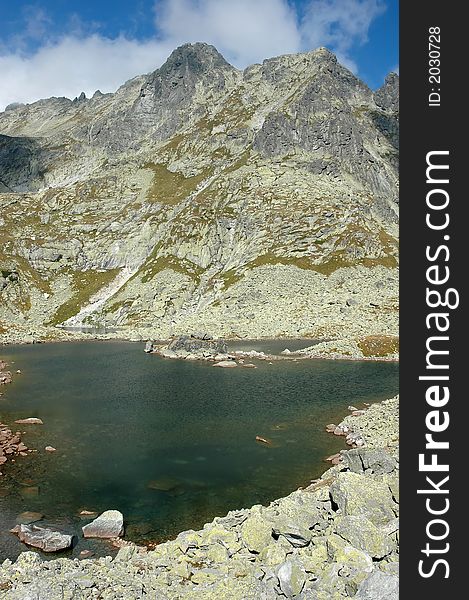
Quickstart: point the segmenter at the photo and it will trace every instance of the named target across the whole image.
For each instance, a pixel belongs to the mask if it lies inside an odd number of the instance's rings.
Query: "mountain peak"
[[[312,51],[312,54],[317,58],[318,58],[332,62],[336,63],[337,61],[337,57],[332,51],[325,47],[320,47]]]
[[[188,71],[195,74],[204,73],[211,69],[218,68],[224,68],[234,69],[218,51],[213,45],[201,42],[187,43],[180,46],[174,50],[166,61],[158,71],[164,74],[176,71]]]
[[[399,107],[399,75],[394,72],[390,72],[386,77],[383,85],[379,89],[375,91],[374,96],[375,103],[381,108],[385,110],[390,110],[394,112],[398,111]]]

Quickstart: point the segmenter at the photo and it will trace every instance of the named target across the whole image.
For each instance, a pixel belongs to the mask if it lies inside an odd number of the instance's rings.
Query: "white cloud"
[[[142,43],[120,37],[113,40],[94,34],[84,38],[65,36],[56,43],[41,47],[32,57],[25,57],[18,53],[0,55],[0,73],[2,73],[2,85],[0,89],[0,110],[12,102],[28,102],[53,96],[64,96],[72,98],[84,91],[89,97],[97,88],[104,92],[113,91],[127,80],[139,74],[151,71],[163,62],[172,49],[162,42],[152,41]]]
[[[238,0],[234,2],[230,0],[165,0],[156,4],[156,23],[166,39],[172,41],[174,46],[187,42],[204,41],[212,44],[231,62],[239,67],[244,67],[269,57],[281,54],[296,52],[300,49],[301,43],[296,14],[285,0]]]
[[[300,28],[304,45],[310,48],[315,48],[319,46],[325,46],[334,50],[340,62],[357,73],[357,66],[350,56],[350,50],[356,44],[362,44],[366,42],[369,28],[373,20],[386,9],[383,0],[311,0],[301,23]]]
[[[348,67],[356,71],[356,66],[350,58],[350,51],[355,44],[365,42],[371,21],[383,10],[382,0],[310,0],[301,20],[287,0],[174,0],[158,0],[155,5],[155,36],[151,40],[141,41],[123,36],[111,39],[96,32],[88,32],[81,22],[78,28],[70,23],[68,32],[55,40],[48,32],[54,30],[50,18],[41,8],[26,16],[23,33],[0,45],[0,72],[3,76],[0,91],[0,111],[11,102],[30,102],[50,96],[64,96],[72,98],[84,91],[89,97],[97,88],[104,92],[113,91],[128,78],[157,69],[175,47],[185,42],[204,41],[215,45],[229,62],[241,68],[275,55],[327,46],[336,52],[339,59]],[[43,44],[31,55],[24,53],[28,40],[43,40]]]

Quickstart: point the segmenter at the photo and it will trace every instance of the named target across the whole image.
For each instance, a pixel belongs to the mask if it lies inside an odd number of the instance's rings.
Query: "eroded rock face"
[[[82,527],[83,535],[86,538],[116,538],[122,536],[124,532],[123,516],[121,512],[116,510],[107,510],[90,523]]]

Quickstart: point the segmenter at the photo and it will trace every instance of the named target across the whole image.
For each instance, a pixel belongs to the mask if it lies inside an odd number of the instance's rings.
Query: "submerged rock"
[[[98,517],[90,523],[82,527],[83,535],[86,538],[113,538],[122,536],[124,532],[123,520],[123,516],[121,512],[116,510],[109,510],[104,512]]]
[[[161,478],[150,481],[147,486],[149,489],[168,492],[176,488],[180,485],[180,481],[174,478],[170,477],[161,477]]]
[[[40,521],[44,516],[42,513],[30,511],[27,511],[23,512],[17,516],[16,521],[19,524],[23,524],[28,525],[35,522]]]
[[[23,524],[19,524],[10,531],[16,533],[21,541],[29,545],[40,549],[46,552],[55,552],[69,548],[72,544],[73,536],[65,534],[46,528],[33,525]]]
[[[18,424],[43,424],[43,421],[39,418],[35,418],[32,417],[28,418],[15,420],[15,423]]]

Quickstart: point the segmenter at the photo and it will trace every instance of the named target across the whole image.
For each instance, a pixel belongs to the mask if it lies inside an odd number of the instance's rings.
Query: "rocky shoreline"
[[[21,440],[21,432],[18,431],[14,432],[5,424],[0,421],[0,476],[2,475],[1,468],[7,461],[19,455],[26,456],[29,450],[25,444]],[[7,384],[11,383],[12,379],[12,373],[8,370],[8,365],[4,361],[0,360],[0,387]],[[2,392],[0,390],[0,397],[2,396]]]
[[[363,600],[398,600],[398,513],[399,505],[398,480],[399,464],[398,413],[399,399],[396,397],[362,410],[355,410],[334,428],[334,433],[344,435],[352,448],[330,458],[334,464],[319,479],[266,507],[258,505],[248,509],[232,511],[225,517],[217,517],[200,531],[187,531],[179,534],[175,540],[161,544],[150,550],[124,544],[114,559],[110,557],[83,560],[59,559],[43,562],[38,554],[24,551],[14,564],[6,559],[0,568],[0,599],[23,600],[30,597],[40,600],[99,598],[109,600],[120,598],[137,599],[143,598],[203,600],[269,600],[278,597],[318,600],[337,600],[351,597]]]
[[[299,339],[295,337],[274,338],[270,337],[246,338],[224,336],[225,342],[236,341],[267,341],[280,339],[285,340],[286,352],[282,352],[282,356],[267,354],[255,351],[231,353],[253,358],[276,360],[283,358],[290,359],[305,359],[312,358],[350,360],[399,361],[399,337],[392,335],[379,335],[356,338],[328,338],[304,349],[292,352],[288,351],[288,341]],[[185,337],[197,337],[198,334],[182,335],[167,339],[161,339],[155,342],[151,331],[145,330],[132,332],[118,331],[99,333],[45,328],[37,331],[20,331],[16,330],[0,334],[0,346],[85,341],[119,341],[142,342],[150,345],[148,352],[154,352],[166,358],[186,358],[191,352],[174,354],[171,345],[175,340]],[[228,350],[217,353],[226,354]],[[195,359],[204,357],[196,356],[191,358]],[[312,343],[317,338],[311,338]]]

